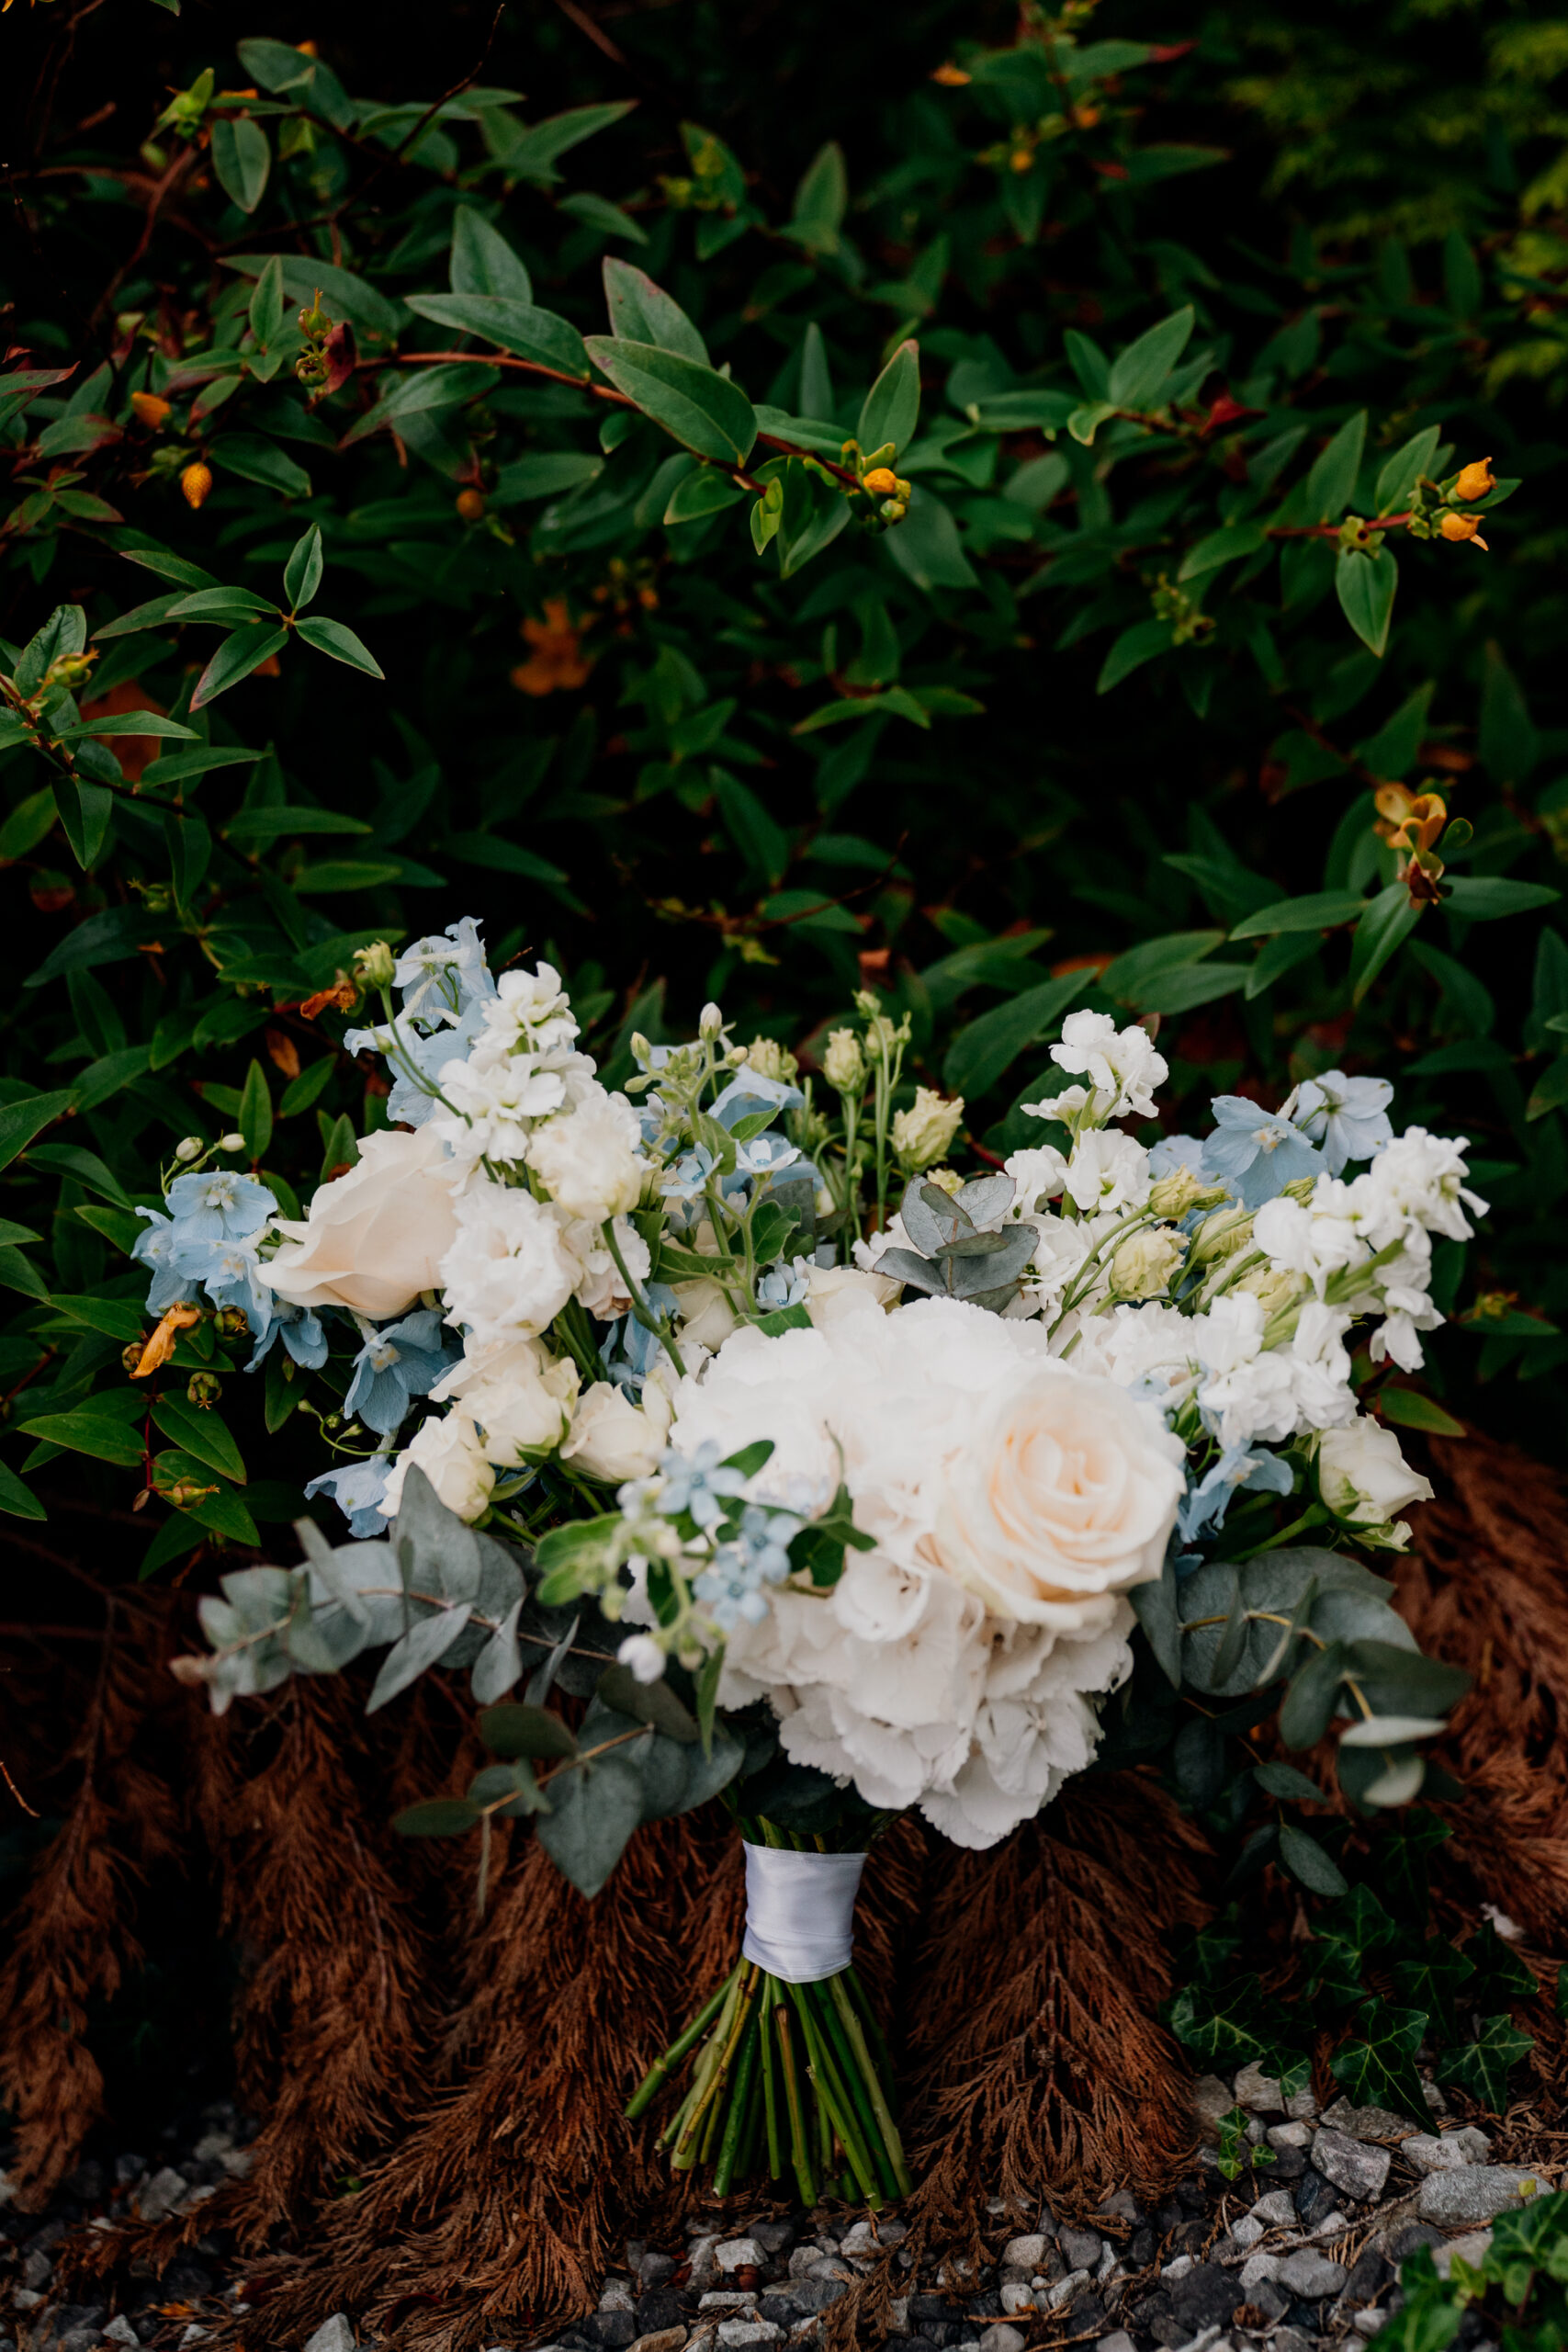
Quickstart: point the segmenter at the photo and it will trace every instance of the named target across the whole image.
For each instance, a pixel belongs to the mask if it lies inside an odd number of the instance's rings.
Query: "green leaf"
[[[549,1813],[539,1821],[538,1838],[562,1872],[581,1894],[591,1898],[602,1890],[643,1817],[644,1792],[641,1774],[624,1751],[614,1751],[590,1763],[563,1768],[548,1782]]]
[[[46,1521],[48,1515],[44,1506],[20,1478],[6,1464],[0,1463],[0,1511],[9,1515],[34,1521]]]
[[[279,803],[239,809],[222,829],[225,838],[245,844],[264,844],[286,834],[314,835],[367,835],[374,830],[368,823],[328,808]]]
[[[467,1799],[445,1798],[419,1802],[400,1811],[392,1817],[391,1827],[400,1836],[416,1838],[458,1835],[477,1826],[481,1818],[481,1807]]]
[[[675,486],[662,516],[666,527],[698,520],[742,502],[750,493],[728,473],[711,467],[701,467],[683,475]]]
[[[0,1105],[0,1168],[6,1167],[45,1128],[75,1102],[73,1090],[62,1090],[27,1097]]]
[[[573,1758],[577,1752],[577,1739],[560,1718],[542,1707],[511,1701],[482,1710],[478,1720],[479,1734],[491,1754],[508,1758],[523,1757],[537,1759]]]
[[[1179,570],[1178,580],[1183,582],[1205,575],[1231,561],[1254,553],[1268,543],[1265,526],[1253,522],[1238,522],[1206,535],[1189,550]]]
[[[221,255],[222,266],[252,278],[258,278],[271,259],[280,260],[286,301],[292,306],[309,306],[319,292],[331,317],[347,320],[357,328],[389,341],[394,339],[404,322],[404,307],[389,298],[355,273],[312,255],[302,258],[291,252],[275,255],[262,254]]]
[[[241,628],[224,639],[204,670],[191,696],[191,709],[202,707],[247,676],[284,647],[288,632],[281,628],[269,628],[258,623]]]
[[[1336,563],[1336,590],[1341,608],[1353,629],[1373,654],[1381,658],[1386,647],[1399,571],[1395,559],[1385,544],[1371,555],[1353,549],[1341,550]]]
[[[589,337],[584,347],[594,366],[656,423],[701,457],[730,464],[744,464],[757,435],[752,405],[738,386],[700,362],[658,345],[614,337]]]
[[[1419,477],[1428,473],[1441,436],[1440,426],[1428,426],[1409,439],[1385,461],[1378,475],[1375,494],[1376,514],[1382,515],[1407,505]]]
[[[287,497],[304,498],[311,495],[311,476],[271,439],[261,435],[226,433],[213,443],[211,454],[216,469],[272,489]]]
[[[1517,2029],[1506,2014],[1481,2018],[1476,2041],[1453,2049],[1443,2055],[1435,2071],[1439,2081],[1458,2085],[1494,2114],[1503,2114],[1508,2104],[1512,2071],[1534,2050],[1534,2038]]]
[[[1118,356],[1111,368],[1107,398],[1118,409],[1146,409],[1156,405],[1158,393],[1184,351],[1195,323],[1195,311],[1189,305],[1150,329]]]
[[[1449,1413],[1430,1396],[1416,1389],[1391,1386],[1382,1389],[1377,1399],[1380,1417],[1386,1422],[1438,1436],[1462,1438],[1468,1434],[1464,1424]]]
[[[264,130],[246,115],[232,119],[215,117],[211,123],[210,153],[214,173],[224,190],[247,215],[256,209],[265,190],[271,162],[270,148]]]
[[[248,308],[248,322],[258,344],[265,350],[275,344],[281,331],[286,314],[281,258],[276,254],[268,262],[256,281]]]
[[[145,1455],[139,1431],[110,1413],[93,1409],[90,1404],[69,1411],[17,1420],[17,1426],[20,1433],[44,1442],[85,1454],[120,1467],[141,1466]]]
[[[848,203],[848,180],[843,151],[837,141],[829,141],[819,149],[796,187],[787,232],[812,252],[829,254],[838,251],[841,225]],[[802,402],[807,414],[828,413]],[[879,447],[874,441],[862,447]]]
[[[303,619],[297,624],[296,633],[304,643],[337,661],[379,680],[386,674],[355,632],[338,621],[318,616]]]
[[[246,1468],[231,1432],[215,1409],[197,1408],[183,1396],[171,1391],[157,1397],[152,1405],[152,1419],[162,1433],[196,1460],[242,1485],[246,1484]]]
[[[584,382],[589,379],[589,363],[583,339],[575,328],[556,314],[511,296],[467,292],[410,296],[406,306],[423,319],[485,339],[498,348]]]
[[[441,853],[465,864],[514,875],[557,886],[568,880],[567,872],[534,852],[502,836],[470,831],[447,836],[441,843]]]
[[[1303,490],[1304,518],[1314,523],[1337,519],[1348,504],[1360,469],[1368,417],[1364,410],[1348,420],[1337,431],[1314,462]]]
[[[1366,911],[1368,902],[1359,893],[1348,891],[1326,891],[1273,903],[1243,919],[1229,933],[1233,940],[1281,933],[1324,931],[1356,920]]]
[[[1449,912],[1471,922],[1490,921],[1530,911],[1556,902],[1562,894],[1551,887],[1496,876],[1446,876],[1444,903]]]
[[[712,366],[705,340],[681,306],[643,270],[617,257],[606,256],[601,268],[612,333],[615,337],[680,354],[705,368]]]
[[[893,443],[896,452],[904,449],[913,437],[919,416],[920,393],[918,343],[908,339],[899,345],[865,396],[855,432],[862,453],[869,454]]]
[[[1253,1767],[1253,1779],[1265,1792],[1278,1798],[1321,1804],[1325,1801],[1322,1791],[1309,1777],[1295,1768],[1275,1760]]]
[[[1376,978],[1414,932],[1422,909],[1412,900],[1403,881],[1391,884],[1368,903],[1357,925],[1353,938],[1350,974],[1354,1001],[1359,1005]]]
[[[953,1038],[943,1065],[943,1081],[950,1091],[972,1100],[985,1095],[1022,1052],[1054,1034],[1068,1006],[1088,983],[1091,974],[1079,969],[1025,990],[971,1023]]]
[[[1291,1823],[1281,1823],[1280,1829],[1280,1854],[1281,1862],[1300,1883],[1314,1894],[1337,1896],[1348,1892],[1348,1882],[1337,1864],[1316,1840]]]
[[[252,1058],[242,1092],[237,1118],[238,1126],[245,1140],[246,1152],[253,1163],[260,1162],[266,1155],[273,1134],[273,1113],[268,1084],[259,1061]]]
[[[329,1054],[306,1066],[287,1087],[278,1106],[278,1116],[286,1118],[309,1108],[317,1102],[330,1081],[337,1064]]]
[[[0,1286],[43,1302],[49,1298],[49,1288],[40,1272],[20,1249],[10,1245],[0,1245]]]
[[[1428,2020],[1423,2011],[1394,2008],[1378,1997],[1368,2001],[1354,2020],[1360,2039],[1351,2042],[1330,2062],[1330,2071],[1354,2105],[1380,2107],[1414,2119],[1424,2125],[1428,2113],[1414,2057],[1425,2036]]]
[[[117,714],[107,714],[86,720],[77,720],[55,729],[54,740],[62,742],[77,741],[85,737],[127,737],[196,740],[196,730],[159,714],[143,711],[134,711]]]
[[[313,524],[290,553],[284,572],[285,597],[291,610],[299,611],[313,600],[322,576],[323,561],[320,525]]]
[[[1280,1735],[1287,1747],[1298,1751],[1314,1747],[1325,1733],[1332,1719],[1345,1672],[1345,1648],[1342,1643],[1332,1640],[1324,1649],[1312,1651],[1303,1666],[1292,1676],[1280,1706],[1279,1724]]]
[[[499,159],[509,176],[528,179],[546,188],[560,177],[554,168],[555,160],[562,153],[625,117],[637,102],[629,100],[578,106],[533,126],[521,129],[516,139],[502,150]]]
[[[600,1702],[637,1720],[652,1724],[659,1733],[682,1745],[695,1745],[699,1739],[699,1724],[662,1678],[649,1685],[638,1682],[629,1668],[616,1663],[600,1678],[595,1695]]]
[[[953,510],[923,486],[919,488],[904,521],[891,527],[882,543],[902,571],[923,590],[976,587],[980,581],[967,557]],[[931,723],[923,704],[896,686],[875,700],[849,706],[857,714],[893,709],[926,727]]]
[[[459,205],[453,214],[448,280],[454,294],[502,298],[532,307],[533,290],[527,268],[503,235],[484,216],[468,206]]]
[[[1104,695],[1145,662],[1173,649],[1172,625],[1168,621],[1153,618],[1131,625],[1117,636],[1106,655],[1097,683],[1097,693]]]
[[[0,826],[0,865],[27,856],[48,834],[56,820],[56,806],[52,791],[47,786],[17,802]]]

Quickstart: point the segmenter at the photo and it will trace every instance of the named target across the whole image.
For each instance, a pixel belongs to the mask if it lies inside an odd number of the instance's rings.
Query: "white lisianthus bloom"
[[[812,1264],[807,1271],[807,1311],[815,1329],[825,1329],[847,1313],[857,1312],[867,1301],[886,1312],[891,1310],[898,1297],[901,1285],[895,1279],[856,1267],[822,1267]]]
[[[662,1364],[645,1382],[640,1403],[636,1403],[614,1383],[595,1382],[580,1399],[570,1437],[560,1454],[587,1475],[615,1486],[652,1476],[667,1445],[673,1410],[671,1384]]]
[[[964,1098],[946,1099],[931,1088],[918,1085],[913,1106],[895,1113],[892,1126],[892,1146],[903,1168],[916,1173],[943,1159],[963,1119]]]
[[[864,1086],[866,1073],[864,1058],[859,1039],[852,1030],[841,1028],[830,1033],[823,1057],[823,1072],[829,1085],[840,1093],[858,1094]]]
[[[559,1447],[570,1427],[581,1375],[570,1359],[551,1360],[541,1351],[545,1365],[530,1377],[520,1367],[506,1377],[492,1377],[478,1382],[462,1396],[462,1409],[475,1422],[487,1460],[502,1467],[517,1467],[527,1458]]]
[[[739,1318],[728,1293],[716,1279],[699,1277],[672,1285],[682,1323],[682,1342],[688,1337],[711,1351],[716,1351],[738,1326]]]
[[[1132,1301],[1156,1298],[1165,1294],[1184,1262],[1186,1248],[1184,1238],[1169,1226],[1143,1227],[1132,1234],[1111,1256],[1109,1294],[1116,1299]]]
[[[478,1430],[464,1411],[455,1409],[444,1416],[427,1418],[408,1445],[398,1454],[378,1508],[385,1518],[394,1518],[400,1506],[406,1472],[411,1465],[422,1469],[440,1501],[465,1521],[477,1519],[488,1506],[496,1471],[486,1458]]]
[[[1405,1463],[1395,1433],[1387,1428],[1361,1416],[1346,1427],[1325,1431],[1316,1447],[1315,1474],[1320,1498],[1337,1520],[1355,1532],[1361,1541],[1381,1548],[1403,1550],[1409,1541],[1409,1528],[1396,1515],[1414,1502],[1430,1498],[1435,1491],[1429,1481]]]
[[[672,1443],[687,1453],[712,1440],[725,1455],[764,1435],[775,1448],[751,1491],[800,1510],[825,1508],[843,1476],[873,1551],[851,1552],[832,1589],[773,1589],[761,1622],[738,1625],[727,1644],[719,1705],[772,1702],[786,1754],[852,1782],[875,1805],[920,1805],[951,1838],[976,1848],[995,1844],[1091,1758],[1098,1736],[1094,1701],[1129,1671],[1130,1585],[1158,1571],[1181,1487],[1180,1448],[1152,1408],[1055,1359],[1040,1322],[1006,1320],[958,1301],[924,1300],[886,1316],[870,1297],[849,1303],[824,1329],[737,1333],[701,1375],[680,1384]],[[979,1585],[1007,1611],[994,1613]],[[1075,1494],[1075,1461],[1087,1477]]]
[[[357,1163],[346,1173],[318,1188],[306,1220],[274,1220],[288,1241],[262,1269],[262,1279],[278,1296],[304,1308],[338,1306],[377,1320],[398,1316],[440,1282],[439,1266],[457,1230],[454,1187],[466,1173],[447,1155],[429,1125],[412,1133],[383,1129],[361,1139]]]
[[[1093,1129],[1078,1137],[1066,1168],[1066,1188],[1079,1209],[1087,1215],[1100,1211],[1116,1211],[1140,1207],[1147,1200],[1150,1185],[1147,1152],[1132,1138],[1115,1130]]]
[[[641,1129],[637,1114],[624,1094],[612,1094],[594,1082],[568,1115],[552,1118],[533,1131],[526,1154],[528,1163],[569,1216],[600,1224],[607,1217],[627,1214],[637,1206],[647,1166],[640,1154]]]
[[[602,1320],[610,1320],[627,1312],[633,1302],[626,1282],[605,1241],[601,1225],[588,1219],[572,1219],[557,1204],[551,1204],[549,1212],[556,1217],[565,1247],[574,1262],[573,1294],[588,1312]],[[641,1289],[649,1278],[652,1257],[648,1244],[626,1218],[617,1216],[613,1223],[615,1238],[626,1272]]]
[[[1111,1016],[1085,1011],[1070,1014],[1063,1024],[1061,1041],[1050,1048],[1051,1058],[1060,1069],[1089,1079],[1093,1116],[1103,1123],[1128,1115],[1148,1117],[1154,1114],[1154,1091],[1168,1077],[1168,1064],[1156,1049],[1147,1031],[1135,1023],[1119,1031]]]
[[[446,1295],[446,1322],[468,1330],[479,1346],[535,1336],[543,1331],[571,1296],[582,1272],[551,1209],[525,1190],[481,1182],[457,1203],[457,1233],[440,1261],[440,1278]]]

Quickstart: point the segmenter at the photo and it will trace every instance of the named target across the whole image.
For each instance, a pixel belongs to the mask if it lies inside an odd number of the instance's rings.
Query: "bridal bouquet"
[[[468,920],[401,953],[365,950],[355,980],[380,1012],[343,1043],[385,1058],[390,1122],[294,1216],[257,1178],[194,1159],[141,1215],[159,1328],[142,1360],[152,1377],[167,1331],[209,1314],[247,1330],[280,1396],[314,1413],[330,1458],[310,1485],[347,1514],[347,1542],[301,1521],[302,1564],[240,1568],[201,1607],[210,1654],[179,1663],[216,1705],[382,1649],[372,1708],[436,1665],[469,1668],[489,1762],[463,1796],[433,1799],[399,1817],[409,1834],[479,1833],[484,1871],[495,1821],[528,1825],[584,1894],[598,1892],[639,1823],[722,1795],[745,1839],[749,1917],[736,1967],[638,2088],[680,2169],[709,2165],[719,2194],[750,2170],[880,2202],[908,2188],[886,2049],[850,1953],[855,1893],[866,1849],[909,1807],[960,1846],[987,1849],[1036,1814],[1101,1747],[1151,1754],[1178,1699],[1255,1724],[1276,1708],[1284,1746],[1309,1749],[1338,1724],[1338,1785],[1361,1808],[1408,1803],[1463,1678],[1422,1656],[1362,1554],[1404,1544],[1404,1508],[1431,1491],[1369,1404],[1392,1370],[1414,1371],[1433,1326],[1433,1243],[1470,1235],[1463,1142],[1391,1126],[1387,1081],[1325,1071],[1276,1109],[1221,1095],[1208,1136],[1159,1135],[1155,1096],[1168,1072],[1150,1030],[1090,1008],[1070,1013],[1039,1078],[1036,1142],[970,1174],[952,1164],[964,1107],[905,1077],[910,1033],[869,992],[807,1058],[766,1036],[739,1043],[714,1004],[687,1043],[629,1042],[635,1073],[618,1092],[601,1083],[555,970],[491,972]],[[1258,1768],[1277,1812],[1261,1850],[1325,1892],[1337,1876],[1328,1853],[1281,1808],[1318,1784],[1280,1762]]]

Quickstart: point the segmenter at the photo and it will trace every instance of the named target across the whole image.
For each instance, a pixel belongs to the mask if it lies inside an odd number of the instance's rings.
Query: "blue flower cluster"
[[[1216,1130],[1202,1143],[1182,1135],[1163,1139],[1151,1155],[1151,1173],[1157,1176],[1182,1165],[1225,1187],[1242,1206],[1254,1211],[1294,1181],[1325,1171],[1337,1176],[1348,1161],[1367,1159],[1393,1137],[1386,1109],[1393,1099],[1393,1083],[1380,1077],[1354,1077],[1332,1069],[1301,1084],[1278,1112],[1269,1112],[1245,1097],[1222,1095],[1211,1102]]]
[[[688,1513],[697,1527],[706,1532],[728,1513],[732,1502],[745,1492],[746,1476],[738,1469],[723,1466],[716,1442],[708,1441],[689,1456],[669,1448],[659,1464],[663,1487],[653,1506],[660,1515],[672,1519]]]
[[[792,1571],[787,1546],[804,1522],[791,1513],[750,1504],[734,1536],[716,1549],[709,1565],[694,1581],[693,1593],[708,1608],[716,1624],[728,1634],[739,1623],[759,1623],[767,1614],[764,1588],[784,1585]]]
[[[385,1026],[356,1029],[346,1033],[344,1046],[351,1054],[367,1050],[386,1056],[393,1082],[386,1111],[389,1123],[419,1126],[439,1108],[434,1092],[441,1068],[450,1060],[466,1058],[485,1025],[485,1006],[498,995],[478,926],[473,918],[463,918],[446,932],[418,940],[398,957],[392,978],[401,990],[401,1005],[391,1036]]]
[[[312,1371],[325,1363],[328,1345],[318,1316],[277,1300],[263,1281],[257,1246],[278,1204],[271,1191],[255,1178],[236,1171],[217,1170],[182,1174],[168,1187],[165,1212],[143,1205],[137,1212],[149,1222],[130,1253],[153,1272],[147,1303],[149,1312],[160,1316],[172,1306],[194,1301],[201,1290],[216,1309],[236,1308],[243,1312],[257,1342],[249,1369],[260,1363],[278,1337],[296,1362]]]

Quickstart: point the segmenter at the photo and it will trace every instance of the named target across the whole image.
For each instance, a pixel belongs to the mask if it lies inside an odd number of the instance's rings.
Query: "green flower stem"
[[[776,2183],[781,2179],[783,2168],[778,2108],[778,2087],[774,2073],[779,2063],[773,2024],[775,1989],[773,1978],[764,1976],[761,1991],[761,2072],[765,2118],[769,2181]]]
[[[652,2102],[672,2071],[697,2043],[704,2030],[727,2000],[743,1964],[739,1962],[681,2035],[649,2071],[623,2113],[628,2120],[636,2120]]]
[[[890,2050],[863,1984],[852,1962],[842,1973],[844,1982],[860,2017],[889,2106],[896,2096],[894,2075]]]
[[[819,2109],[845,2153],[862,2194],[875,2211],[884,2201],[870,2158],[854,2120],[852,2104],[837,2077],[830,2052],[813,2007],[809,1986],[791,1985],[787,1988],[806,2039],[810,2073],[816,2087]]]
[[[835,1996],[836,1977],[816,1982],[809,1989],[819,2032],[835,2065],[837,2087],[840,2090],[852,2115],[862,2146],[874,2169],[885,2198],[899,2193],[892,2164],[886,2151],[871,2096],[869,2079],[873,2072],[867,2052],[863,2067],[858,2064],[839,2007],[842,1988]]]
[[[1297,1519],[1258,1544],[1234,1556],[1235,1563],[1248,1560],[1269,1550],[1280,1547],[1305,1530],[1329,1521],[1333,1515],[1321,1503],[1314,1503]]]
[[[913,2187],[901,2141],[879,2070],[874,2059],[841,1973],[829,1980],[829,1988],[854,2063],[854,2070],[870,2105],[897,2195],[910,2195]]]
[[[679,2169],[688,2169],[695,2160],[694,2151],[682,2159],[718,2079],[723,2057],[739,2004],[745,1971],[741,1966],[731,1980],[727,1999],[716,2028],[704,2050],[694,2084],[677,2123],[665,2134],[665,2141],[674,2138],[673,2162]]]
[[[789,2132],[791,2163],[803,2202],[808,2209],[817,2202],[818,2189],[812,2165],[805,2112],[805,2106],[795,2062],[790,2010],[778,1980],[769,1979],[773,2023]]]
[[[742,2153],[758,2058],[759,2012],[754,2009],[749,2012],[739,2057],[734,2089],[726,2116],[713,2182],[713,2194],[721,2199],[728,2194]]]
[[[631,1300],[634,1317],[640,1326],[660,1340],[678,1374],[684,1378],[685,1368],[671,1329],[666,1329],[664,1321],[654,1316],[637,1284],[629,1272],[615,1233],[615,1219],[610,1217],[604,1220],[601,1229],[613,1260],[625,1283]]]

